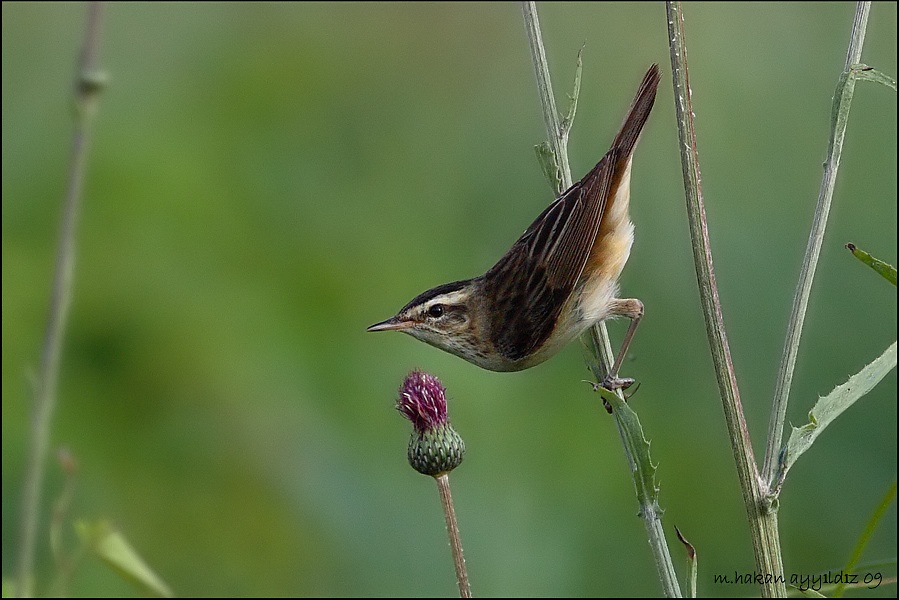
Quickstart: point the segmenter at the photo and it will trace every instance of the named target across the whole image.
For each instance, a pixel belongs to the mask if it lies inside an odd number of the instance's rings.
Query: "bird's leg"
[[[612,301],[610,315],[626,316],[632,320],[626,333],[621,346],[610,371],[601,383],[602,387],[611,390],[626,389],[635,383],[633,378],[619,378],[619,372],[636,329],[644,313],[644,305],[639,299],[616,299]]]

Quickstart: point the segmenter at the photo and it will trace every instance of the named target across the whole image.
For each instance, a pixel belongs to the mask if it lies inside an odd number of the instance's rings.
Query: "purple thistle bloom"
[[[445,388],[436,377],[422,371],[414,370],[405,379],[399,391],[399,396],[396,407],[405,417],[411,421],[415,430],[421,433],[447,423],[447,413]]]
[[[435,376],[415,369],[405,379],[400,389],[396,407],[414,425],[407,452],[407,457],[411,466],[420,473],[436,477],[451,471],[461,463],[465,452],[464,441],[448,422],[445,388]]]

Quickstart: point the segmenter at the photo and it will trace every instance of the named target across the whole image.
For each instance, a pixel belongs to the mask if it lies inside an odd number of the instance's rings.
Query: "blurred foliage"
[[[591,387],[578,343],[540,367],[516,374],[492,374],[399,334],[364,333],[427,287],[483,272],[551,199],[533,151],[544,132],[519,7],[515,4],[144,4],[109,5],[101,60],[112,80],[100,103],[81,218],[74,302],[65,350],[53,444],[69,446],[82,466],[71,518],[109,519],[177,595],[440,596],[454,593],[453,571],[435,489],[406,465],[407,426],[393,408],[397,386],[413,366],[435,372],[449,389],[451,419],[468,446],[468,461],[454,475],[454,495],[475,596],[656,595],[658,586],[617,432]],[[722,301],[756,452],[761,452],[786,322],[821,176],[833,92],[844,61],[853,4],[742,4],[688,4],[685,10],[703,180]],[[641,298],[648,309],[624,372],[643,384],[632,402],[653,445],[667,527],[677,524],[701,554],[700,595],[755,595],[755,586],[715,585],[713,575],[752,572],[754,562],[699,311],[684,209],[670,84],[664,84],[635,161],[632,208],[638,238],[622,283],[623,294]],[[13,574],[28,406],[44,325],[71,131],[70,84],[86,11],[80,4],[2,3],[2,395],[2,569]],[[858,266],[842,247],[849,240],[896,264],[896,97],[884,87],[861,83],[855,96],[835,199],[801,350],[788,417],[800,424],[815,400],[879,355],[896,337],[896,292]],[[842,566],[872,510],[896,475],[896,372],[834,424],[787,481],[781,501],[782,538],[787,572],[810,574]],[[668,64],[664,10],[660,4],[542,4],[541,21],[558,95],[570,88],[578,49],[585,42],[583,83],[570,148],[575,177],[602,156],[648,63]],[[896,4],[874,5],[863,61],[896,75]],[[103,567],[87,563],[74,577],[72,594],[111,596],[135,592]],[[867,547],[870,560],[896,556],[895,504]],[[52,468],[45,488],[48,511],[64,477]],[[41,544],[39,581],[53,576],[48,543]]]

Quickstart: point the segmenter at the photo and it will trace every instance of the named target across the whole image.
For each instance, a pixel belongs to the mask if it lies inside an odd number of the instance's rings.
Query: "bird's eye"
[[[433,318],[437,318],[441,317],[444,313],[444,306],[441,304],[433,304],[428,310],[428,315]]]

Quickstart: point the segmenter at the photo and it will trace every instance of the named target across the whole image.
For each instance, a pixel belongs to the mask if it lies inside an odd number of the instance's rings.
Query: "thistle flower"
[[[408,450],[408,458],[410,465],[420,473],[436,477],[452,470],[461,463],[465,450],[464,442],[450,424],[447,416],[445,388],[436,377],[422,371],[414,370],[405,379],[399,391],[399,396],[396,407],[404,416],[412,422],[414,430],[410,439]]]
[[[465,450],[464,442],[450,424],[447,416],[446,390],[436,377],[422,371],[414,370],[405,379],[400,389],[396,407],[413,425],[413,432],[410,439],[407,456],[411,466],[420,473],[432,476],[436,481],[442,504],[461,598],[471,598],[471,592],[450,489],[448,473],[461,463]]]

